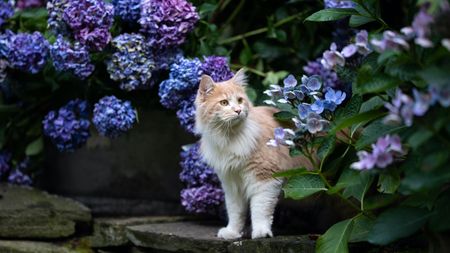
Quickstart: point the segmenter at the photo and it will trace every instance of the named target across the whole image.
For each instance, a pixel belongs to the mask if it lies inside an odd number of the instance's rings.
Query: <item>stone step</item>
[[[51,243],[45,242],[23,241],[0,240],[0,252],[5,253],[77,253],[82,252],[80,251],[71,249],[67,247]],[[87,253],[92,252],[88,250],[83,252]]]
[[[273,238],[258,239],[254,240],[249,239],[235,240],[223,240],[216,237],[216,233],[220,227],[216,222],[198,221],[188,221],[184,222],[178,222],[155,224],[147,224],[127,227],[127,235],[133,244],[140,247],[145,248],[175,252],[179,251],[186,252],[202,253],[207,252],[240,253],[248,252],[257,253],[270,253],[274,252],[281,253],[299,252],[310,253],[314,252],[315,242],[307,236],[277,236]]]
[[[32,188],[5,184],[0,184],[0,237],[5,238],[15,238],[44,239],[67,237],[75,233],[75,228],[77,223],[88,223],[91,219],[91,214],[89,209],[83,205],[70,199],[57,196]]]

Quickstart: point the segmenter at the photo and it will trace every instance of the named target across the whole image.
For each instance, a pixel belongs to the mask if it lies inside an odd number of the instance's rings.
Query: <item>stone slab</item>
[[[30,238],[45,239],[66,237],[72,235],[75,231],[75,226],[77,222],[88,223],[91,219],[90,210],[83,205],[70,199],[57,196],[29,187],[25,187],[5,184],[0,184],[0,237],[5,238]]]
[[[0,252],[5,253],[81,253],[81,251],[76,251],[63,246],[45,242],[21,241],[16,241],[0,240]],[[85,251],[82,253],[88,253],[91,251]]]
[[[98,218],[94,220],[93,229],[93,235],[88,237],[88,239],[90,242],[90,246],[95,248],[112,247],[123,246],[128,244],[129,240],[126,234],[126,227],[135,225],[156,223],[171,222],[175,222],[189,219],[193,219],[185,216],[150,216],[146,217],[118,218]]]
[[[230,240],[223,240],[216,237],[216,233],[220,227],[218,223],[212,222],[189,221],[187,222],[180,222],[131,226],[127,227],[127,233],[128,237],[132,243],[139,247],[175,252],[179,251],[200,253],[205,252],[223,252],[238,253],[243,252],[262,253],[277,252],[281,253],[300,252],[310,253],[314,252],[314,241],[310,240],[308,236],[279,236],[272,238],[252,240],[248,239],[232,241]]]

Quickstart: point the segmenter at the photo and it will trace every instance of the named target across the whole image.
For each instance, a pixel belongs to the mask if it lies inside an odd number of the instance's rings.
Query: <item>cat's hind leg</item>
[[[259,238],[271,237],[273,236],[271,228],[273,220],[273,216],[280,192],[281,186],[281,181],[274,179],[268,179],[263,181],[258,181],[251,185],[250,192],[250,202],[252,229],[252,239]]]
[[[225,193],[225,201],[228,217],[228,224],[226,227],[219,229],[217,236],[224,239],[236,239],[242,237],[242,231],[245,225],[245,221],[248,209],[248,204],[246,199],[244,195],[241,191],[239,187],[228,180],[222,182],[222,186]]]

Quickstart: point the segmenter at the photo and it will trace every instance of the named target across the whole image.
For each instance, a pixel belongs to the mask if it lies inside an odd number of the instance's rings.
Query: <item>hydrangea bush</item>
[[[231,69],[247,68],[249,76],[248,96],[257,105],[263,104],[280,108],[274,117],[283,122],[283,128],[277,128],[267,144],[275,148],[281,145],[288,145],[291,155],[302,155],[311,161],[313,169],[295,168],[275,176],[286,178],[285,196],[299,200],[317,193],[339,198],[354,211],[351,215],[331,227],[317,241],[317,252],[348,252],[348,243],[367,242],[375,245],[404,244],[409,240],[422,241],[424,237],[436,238],[450,229],[447,211],[450,203],[448,187],[450,180],[447,166],[450,147],[449,113],[450,99],[450,32],[448,24],[450,8],[446,0],[388,1],[335,0],[319,1],[267,1],[249,0],[236,5],[233,1],[142,0],[138,1],[71,0],[25,1],[0,1],[0,180],[18,184],[32,184],[42,161],[43,148],[54,146],[61,152],[72,152],[81,147],[96,133],[112,138],[119,138],[138,124],[138,112],[144,105],[170,109],[186,132],[194,134],[195,97],[201,75],[208,74],[217,82],[227,80],[233,75]],[[182,148],[180,179],[186,187],[180,193],[181,203],[187,211],[195,213],[217,213],[222,209],[223,193],[214,172],[202,160],[196,143]],[[431,247],[436,249],[438,240],[430,240]]]

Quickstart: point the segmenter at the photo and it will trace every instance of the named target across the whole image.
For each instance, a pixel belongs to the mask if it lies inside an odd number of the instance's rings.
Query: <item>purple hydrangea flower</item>
[[[181,106],[177,111],[176,113],[177,117],[179,120],[182,127],[188,132],[194,134],[195,132],[195,115],[196,109],[194,103],[195,96],[194,95],[192,100],[192,98],[183,102]]]
[[[319,114],[315,113],[309,113],[306,119],[306,129],[312,134],[314,134],[325,130],[329,124],[329,122],[321,117]]]
[[[302,84],[304,84],[309,91],[315,91],[319,90],[322,86],[322,82],[320,76],[312,76],[305,79],[306,78],[302,78]]]
[[[140,17],[140,6],[141,0],[112,0],[112,4],[114,5],[114,11],[116,16],[120,17],[123,21],[128,22],[137,22],[137,21]]]
[[[34,8],[41,7],[45,5],[45,1],[41,0],[18,0],[16,4],[17,8],[21,9]]]
[[[113,22],[113,5],[100,0],[68,0],[67,5],[62,16],[63,20],[71,29],[74,34],[75,39],[84,45],[85,45],[91,50],[96,51],[100,51],[108,44],[111,39],[111,35],[109,31]]]
[[[171,47],[169,48],[153,48],[153,58],[155,62],[155,70],[167,70],[174,63],[180,60],[183,56],[182,51],[178,48]]]
[[[171,109],[177,109],[181,106],[181,102],[188,99],[193,93],[192,89],[192,85],[186,82],[173,79],[169,79],[162,81],[159,87],[158,96],[159,94],[161,104],[166,108]]]
[[[344,66],[345,64],[345,59],[340,52],[337,51],[337,47],[335,43],[332,43],[330,47],[330,50],[325,51],[323,54],[321,62],[324,67],[328,69],[332,69],[336,66]]]
[[[362,55],[366,55],[370,53],[371,51],[370,47],[369,49],[368,32],[365,30],[360,30],[355,36],[355,44],[358,50],[358,53]]]
[[[384,118],[383,122],[386,124],[399,124],[403,122],[406,126],[411,126],[413,123],[413,116],[423,116],[427,112],[430,105],[434,104],[435,100],[433,97],[433,93],[431,90],[429,94],[421,93],[414,89],[413,91],[414,99],[407,95],[403,93],[399,89],[396,91],[396,95],[393,99],[391,103],[386,103],[385,106],[389,111],[389,114]],[[448,96],[450,97],[450,91]],[[450,104],[450,99],[449,100],[449,106]]]
[[[211,167],[208,166],[202,159],[200,152],[200,143],[196,143],[191,145],[183,147],[183,151],[181,153],[181,161],[180,163],[182,170],[180,174],[180,180],[187,185],[188,188],[201,186],[207,184],[218,186],[221,184],[216,174]]]
[[[283,80],[284,88],[289,88],[287,89],[295,88],[296,84],[297,86],[297,81],[295,77],[291,74],[289,75]]]
[[[50,52],[53,63],[56,70],[61,72],[65,71],[69,71],[79,78],[84,79],[91,75],[94,70],[94,66],[91,62],[89,53],[86,47],[77,42],[72,46],[69,41],[64,40],[62,36],[60,35],[52,46],[50,46]]]
[[[108,61],[107,65],[107,69],[112,80],[120,82],[120,88],[124,90],[130,91],[140,87],[147,86],[150,82],[152,75],[152,71],[155,67],[155,63],[152,59],[152,52],[148,45],[146,44],[144,36],[137,34],[121,34],[112,40],[112,44],[116,51],[112,56],[111,60]]]
[[[423,7],[421,9],[416,15],[412,23],[412,29],[414,32],[416,38],[415,39],[415,43],[423,47],[431,47],[433,46],[433,42],[427,38],[431,35],[431,30],[430,25],[434,22],[434,18],[427,12],[427,8]]]
[[[1,151],[0,154],[0,178],[4,175],[5,175],[10,171],[11,167],[10,168],[11,157],[11,153],[5,151]]]
[[[17,69],[34,74],[39,72],[45,66],[49,53],[49,43],[40,32],[35,32],[31,34],[19,33],[11,36],[7,53],[7,58],[9,62],[11,68]]]
[[[188,212],[195,213],[213,213],[223,204],[224,200],[224,195],[223,190],[219,188],[209,184],[205,184],[199,187],[194,187],[181,190],[181,203],[185,208]]]
[[[32,181],[30,177],[18,169],[16,169],[12,171],[8,177],[8,183],[12,184],[23,185],[31,185],[32,183]]]
[[[94,115],[92,120],[99,133],[104,136],[111,138],[115,138],[126,132],[131,129],[133,125],[137,119],[136,111],[132,107],[130,101],[123,101],[118,99],[114,96],[106,96],[102,98],[95,104],[93,113]]]
[[[393,162],[395,158],[405,154],[405,152],[402,147],[401,141],[399,136],[395,135],[393,136],[388,135],[379,138],[375,144],[372,144],[372,153],[364,151],[359,151],[357,154],[359,158],[359,161],[352,164],[351,168],[358,170],[369,170],[375,167],[380,168],[385,168]]]
[[[309,61],[306,66],[303,67],[303,69],[308,76],[312,76],[315,75],[320,76],[323,81],[324,88],[325,87],[329,87],[334,88],[338,87],[342,84],[341,83],[337,75],[337,73],[330,69],[325,68],[320,62],[321,62],[322,58],[320,58],[315,61]]]
[[[371,42],[372,45],[377,52],[382,53],[388,50],[392,50],[399,51],[403,49],[407,51],[410,47],[405,37],[392,31],[385,31],[382,38],[380,39],[372,39]]]
[[[195,24],[199,19],[199,17],[194,6],[186,0],[143,0],[141,4],[141,17],[139,20],[142,32],[148,35],[150,44],[155,47],[162,48],[181,45],[185,40],[188,33],[193,29]]]
[[[43,131],[46,136],[50,138],[52,142],[60,152],[67,151],[73,151],[85,144],[90,135],[89,130],[90,123],[88,119],[89,114],[87,102],[82,100],[77,99],[71,101],[57,111],[50,111],[45,117],[43,121]]]
[[[56,34],[61,34],[59,33],[66,34],[67,32],[67,25],[64,21],[63,18],[64,10],[67,8],[69,0],[48,0],[47,3],[48,18],[47,22],[49,30],[53,31]]]
[[[347,0],[324,0],[325,8],[353,8],[355,5],[356,4],[351,1]]]
[[[430,85],[429,88],[429,92],[431,96],[432,100],[431,103],[433,104],[437,102],[439,102],[441,105],[442,106],[446,108],[450,106],[450,85],[444,85],[440,86],[436,85]]]
[[[14,15],[14,9],[10,2],[0,1],[0,27],[10,18]]]
[[[209,57],[204,57],[203,63],[201,65],[201,70],[204,72],[202,73],[208,75],[216,82],[220,82],[228,80],[232,78],[233,77],[233,73],[229,67],[228,63],[228,59],[226,57],[216,56],[207,56]]]
[[[294,146],[293,138],[295,137],[295,132],[291,129],[278,127],[274,129],[274,139],[269,140],[266,144],[266,145],[274,147],[278,147],[279,145]]]

